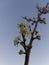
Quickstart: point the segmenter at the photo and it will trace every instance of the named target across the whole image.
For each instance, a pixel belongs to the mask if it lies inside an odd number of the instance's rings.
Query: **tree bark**
[[[29,65],[29,61],[31,49],[26,52],[28,52],[25,56],[25,61],[24,65]]]

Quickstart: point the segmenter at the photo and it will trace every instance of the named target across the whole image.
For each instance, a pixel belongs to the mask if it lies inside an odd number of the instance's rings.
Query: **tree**
[[[39,6],[38,4],[36,7],[38,12],[37,13],[37,18],[32,17],[34,18],[33,19],[26,17],[28,16],[23,17],[23,20],[24,18],[26,22],[21,22],[23,23],[18,24],[18,27],[20,32],[20,36],[16,37],[14,40],[14,46],[18,46],[20,44],[23,48],[23,49],[19,51],[19,53],[20,55],[25,54],[25,60],[24,65],[28,65],[29,63],[29,59],[32,47],[33,41],[36,39],[41,40],[41,36],[40,36],[38,31],[37,28],[37,27],[39,23],[42,24],[46,24],[45,18],[41,17],[44,15],[48,13],[49,13],[49,5],[48,7],[49,3],[46,3],[48,4],[44,7]],[[27,43],[28,37],[29,39],[29,43]]]

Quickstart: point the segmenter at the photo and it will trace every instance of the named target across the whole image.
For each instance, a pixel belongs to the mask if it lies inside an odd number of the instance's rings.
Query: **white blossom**
[[[23,34],[27,36],[31,34],[31,32],[27,24],[25,23],[21,23],[20,25],[19,23],[20,33]]]
[[[17,37],[15,37],[14,42],[15,47],[17,45],[18,45],[20,39],[19,36]]]

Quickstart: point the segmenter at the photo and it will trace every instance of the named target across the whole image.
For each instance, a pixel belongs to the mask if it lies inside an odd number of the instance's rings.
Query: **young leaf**
[[[38,10],[38,12],[42,13],[43,9],[43,8],[38,5],[36,5],[36,7]]]
[[[41,36],[39,35],[38,34],[36,38],[39,40],[41,40]]]
[[[41,24],[46,24],[45,18],[41,19],[41,17],[39,21]]]
[[[33,47],[29,45],[28,46],[27,44],[27,48],[30,49]]]
[[[25,51],[21,50],[19,52],[20,55],[24,54],[24,52]]]

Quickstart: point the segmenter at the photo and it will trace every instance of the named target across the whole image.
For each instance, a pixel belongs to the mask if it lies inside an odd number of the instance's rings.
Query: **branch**
[[[45,7],[46,9],[48,7],[49,3],[49,1]]]
[[[34,38],[34,33],[36,30],[38,24],[38,20],[35,25],[34,29],[31,35],[31,37],[29,45],[32,46],[32,43],[34,39],[33,36]]]
[[[33,31],[31,35],[31,37],[29,45],[32,46],[32,43],[34,39],[34,34],[38,25],[38,24],[41,14],[38,14],[38,18],[35,24]]]
[[[25,40],[25,35],[22,34],[23,41],[24,45],[24,49],[26,52],[26,47],[25,43],[26,39]]]

